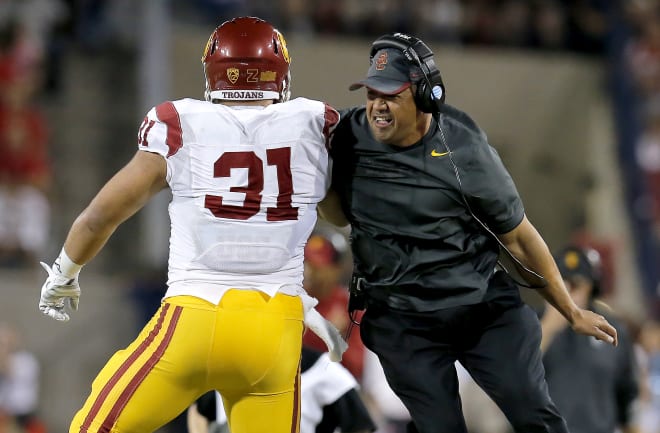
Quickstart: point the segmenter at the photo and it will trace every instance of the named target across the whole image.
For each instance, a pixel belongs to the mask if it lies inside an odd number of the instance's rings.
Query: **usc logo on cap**
[[[385,70],[384,69],[388,62],[388,58],[387,53],[386,51],[383,51],[378,57],[375,62],[375,69],[379,71]]]

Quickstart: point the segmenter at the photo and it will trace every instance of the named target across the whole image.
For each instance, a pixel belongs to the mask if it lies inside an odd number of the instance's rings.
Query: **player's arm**
[[[64,246],[52,267],[42,262],[41,264],[48,273],[48,277],[42,287],[39,308],[43,314],[60,321],[69,321],[69,316],[65,309],[66,304],[73,310],[77,310],[80,293],[78,277],[81,267],[94,257],[101,249],[118,226],[144,206],[149,199],[166,186],[166,162],[162,156],[144,151],[138,151],[131,161],[108,181],[82,213],[75,220],[67,236]]]
[[[569,324],[561,313],[557,309],[547,306],[540,321],[541,325],[542,333],[541,345],[540,346],[543,353],[545,353],[549,348],[561,331],[566,328]]]
[[[166,163],[164,158],[158,154],[144,151],[137,151],[131,161],[112,177],[98,193],[87,207],[75,220],[69,232],[64,245],[64,249],[71,260],[79,265],[83,265],[91,260],[101,249],[118,226],[142,208],[150,198],[167,186],[166,177]]]
[[[341,227],[348,225],[348,221],[342,209],[339,196],[335,190],[330,189],[323,200],[318,205],[318,212],[320,217],[332,224]]]
[[[498,236],[504,244],[523,264],[544,276],[547,282],[546,286],[537,290],[541,295],[567,319],[574,331],[587,335],[593,336],[601,340],[617,345],[617,333],[615,328],[602,316],[591,311],[579,308],[573,300],[565,286],[559,271],[546,243],[536,229],[525,216],[519,225],[509,232]]]

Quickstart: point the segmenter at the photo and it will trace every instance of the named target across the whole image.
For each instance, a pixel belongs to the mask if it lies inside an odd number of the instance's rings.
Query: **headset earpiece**
[[[411,64],[420,68],[423,78],[414,83],[416,87],[413,94],[416,105],[422,112],[437,114],[445,99],[445,90],[440,72],[435,63],[432,50],[422,41],[415,37],[401,33],[393,33],[381,37],[374,41],[370,53],[370,61],[380,49],[391,48],[399,49]]]
[[[443,101],[442,95],[445,93],[439,86],[440,98],[436,99],[432,95],[432,91],[430,86],[426,80],[421,80],[416,84],[416,88],[414,94],[415,103],[420,110],[426,113],[436,113],[438,112]]]

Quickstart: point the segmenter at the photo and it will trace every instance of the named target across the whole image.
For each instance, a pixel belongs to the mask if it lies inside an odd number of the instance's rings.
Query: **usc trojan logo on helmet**
[[[214,34],[212,34],[209,38],[205,46],[201,60],[203,62],[204,62],[208,55],[212,45],[215,41]]]
[[[375,69],[379,71],[385,70],[384,69],[388,62],[388,56],[386,51],[383,51],[378,57],[376,60],[376,64]]]
[[[239,69],[237,68],[232,68],[234,67],[226,69],[226,74],[229,81],[233,84],[235,84],[239,77]]]
[[[283,36],[279,31],[275,29],[274,32],[276,33],[280,43],[282,54],[284,58],[284,60],[288,63],[292,62],[291,61],[288,50],[286,42]]]

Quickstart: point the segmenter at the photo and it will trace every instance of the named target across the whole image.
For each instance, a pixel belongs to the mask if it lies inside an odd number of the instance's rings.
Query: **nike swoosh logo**
[[[431,153],[431,156],[434,157],[441,157],[447,155],[449,153],[448,151],[440,153],[433,149]]]

